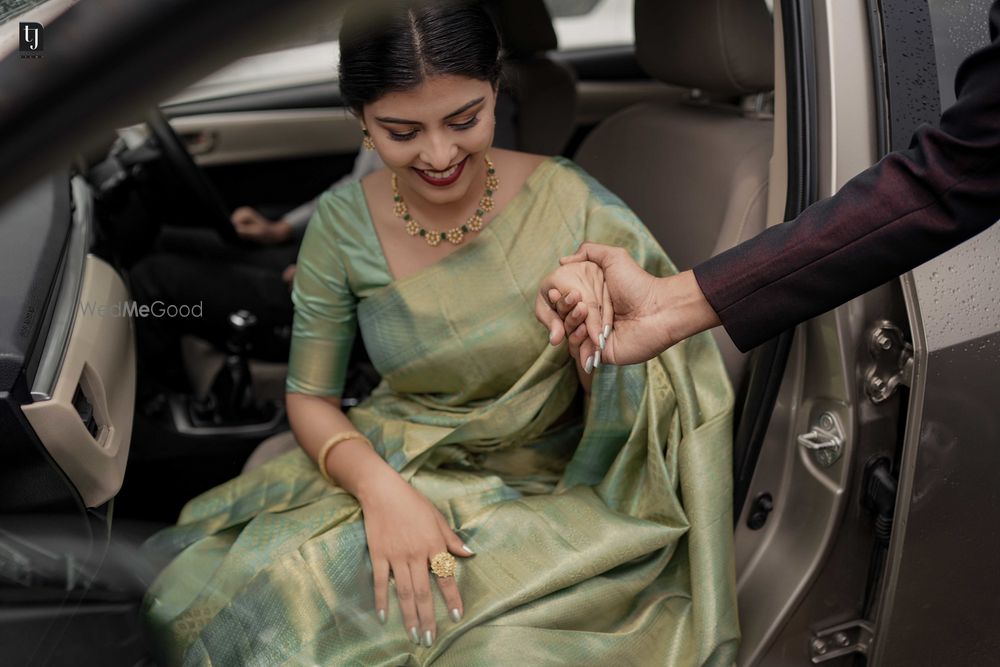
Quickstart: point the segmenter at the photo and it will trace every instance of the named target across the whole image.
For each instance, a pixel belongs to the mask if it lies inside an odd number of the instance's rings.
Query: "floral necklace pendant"
[[[396,174],[392,174],[393,208],[394,215],[405,222],[405,229],[409,235],[423,237],[427,244],[433,247],[439,245],[442,240],[447,240],[454,245],[462,243],[468,233],[481,231],[483,224],[483,216],[494,209],[495,205],[493,195],[499,186],[499,182],[494,165],[487,155],[484,159],[487,170],[484,194],[480,200],[474,213],[463,225],[441,232],[427,229],[421,225],[412,217],[404,200],[398,189],[398,180]]]

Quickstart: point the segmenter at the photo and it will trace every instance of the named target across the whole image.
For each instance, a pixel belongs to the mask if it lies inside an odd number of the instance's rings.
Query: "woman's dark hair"
[[[355,3],[345,14],[340,33],[340,90],[345,103],[358,114],[368,104],[391,92],[412,89],[429,77],[440,75],[458,75],[498,84],[501,74],[501,48],[499,35],[493,21],[480,2],[465,0],[362,0]]]

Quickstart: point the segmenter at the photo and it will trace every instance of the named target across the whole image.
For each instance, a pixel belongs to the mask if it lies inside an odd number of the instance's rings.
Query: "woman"
[[[553,346],[531,311],[540,279],[584,240],[627,246],[643,267],[662,275],[675,271],[650,234],[620,201],[567,160],[491,149],[494,105],[500,73],[498,36],[479,5],[392,0],[348,13],[341,32],[341,92],[359,120],[367,149],[376,149],[388,168],[322,197],[303,241],[293,293],[296,310],[287,389],[288,414],[301,450],[285,454],[188,503],[177,526],[153,538],[153,546],[179,554],[150,589],[145,610],[160,657],[167,664],[469,665],[731,664],[738,637],[731,544],[730,475],[731,392],[715,344],[703,334],[640,366],[603,367],[582,321],[599,309],[579,307],[568,315],[569,346]],[[338,398],[356,325],[384,382],[367,401],[343,415]],[[600,276],[591,264],[563,266],[585,293],[601,294]]]

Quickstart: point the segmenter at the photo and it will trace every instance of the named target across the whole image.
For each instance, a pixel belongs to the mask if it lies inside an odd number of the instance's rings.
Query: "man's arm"
[[[848,182],[837,194],[808,208],[794,220],[775,227],[693,268],[702,291],[737,346],[745,351],[796,325],[898,276],[983,231],[1000,217],[1000,2],[995,0],[990,10],[990,45],[966,58],[956,77],[957,102],[943,114],[938,128],[923,126],[914,135],[909,150],[891,153],[880,162]]]

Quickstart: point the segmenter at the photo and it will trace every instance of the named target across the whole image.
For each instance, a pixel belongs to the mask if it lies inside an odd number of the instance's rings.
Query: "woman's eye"
[[[478,116],[474,116],[468,120],[460,123],[452,124],[451,125],[452,128],[458,130],[464,130],[469,129],[475,126],[479,121]]]
[[[407,141],[412,139],[416,136],[417,132],[416,130],[411,130],[410,132],[402,133],[396,132],[389,130],[388,133],[391,139],[397,141]]]

